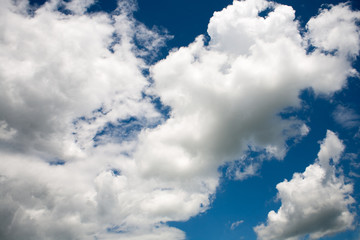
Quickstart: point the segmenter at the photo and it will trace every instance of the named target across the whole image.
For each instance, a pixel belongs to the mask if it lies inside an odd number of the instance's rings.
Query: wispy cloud
[[[355,112],[356,111],[352,109],[341,105],[338,105],[333,113],[333,118],[334,116],[335,121],[341,125],[346,128],[352,128],[359,127],[360,125],[360,115]]]
[[[230,229],[233,230],[239,226],[241,224],[245,222],[242,220],[238,220],[240,221],[237,221],[231,224],[231,225]]]

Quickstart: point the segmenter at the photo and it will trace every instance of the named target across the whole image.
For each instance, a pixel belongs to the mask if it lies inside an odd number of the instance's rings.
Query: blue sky
[[[136,239],[241,240],[301,239],[360,240],[359,214],[360,190],[360,102],[359,61],[360,39],[360,3],[356,1],[295,0],[287,1],[248,0],[242,1],[199,1],[140,0],[102,1],[84,0],[20,1],[2,0],[0,14],[0,214],[0,237],[5,240],[16,239]]]

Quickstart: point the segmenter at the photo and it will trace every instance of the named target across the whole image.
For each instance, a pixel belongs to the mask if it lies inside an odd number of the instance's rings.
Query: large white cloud
[[[338,55],[343,55],[353,57],[358,55],[360,49],[359,40],[359,31],[357,28],[357,24],[360,16],[359,12],[350,11],[349,3],[342,3],[336,6],[333,6],[329,9],[322,10],[318,16],[311,19],[310,20],[307,25],[308,31],[310,38],[310,42],[321,50],[332,52],[332,51],[336,51]]]
[[[49,3],[36,11],[34,17],[25,16],[11,11],[5,6],[1,8],[1,23],[0,30],[2,35],[0,48],[1,74],[0,106],[1,114],[0,119],[4,125],[16,132],[11,139],[7,139],[7,144],[17,149],[35,150],[62,158],[75,153],[80,146],[85,147],[90,144],[93,136],[106,121],[115,121],[120,118],[127,118],[132,115],[140,118],[157,116],[152,106],[142,99],[141,92],[148,83],[139,70],[143,63],[132,54],[131,32],[123,27],[131,28],[132,22],[122,15],[111,18],[105,14],[83,15],[65,15],[52,10],[53,6]],[[118,34],[121,39],[119,43],[113,46],[114,54],[107,49],[113,41],[112,34]],[[91,125],[80,119],[74,127],[73,121],[82,117],[91,119]],[[94,111],[101,108],[107,115]],[[74,145],[74,134],[80,144]]]
[[[238,160],[234,166],[235,178],[243,178],[256,172],[260,162],[246,164],[248,151],[259,151],[259,159],[272,157],[283,158],[287,150],[286,141],[290,138],[299,138],[309,130],[300,119],[283,119],[277,114],[288,107],[300,107],[299,93],[302,89],[312,87],[319,93],[330,94],[344,86],[348,76],[354,73],[349,57],[358,53],[341,41],[336,46],[342,54],[329,55],[314,39],[315,51],[307,53],[308,39],[322,38],[315,23],[311,29],[311,33],[304,37],[300,32],[291,7],[259,0],[237,1],[211,18],[208,29],[211,40],[206,46],[201,35],[190,45],[171,52],[167,58],[154,65],[150,72],[154,83],[151,87],[141,71],[146,65],[139,56],[150,56],[166,38],[136,22],[131,15],[132,7],[122,0],[116,15],[101,13],[83,14],[93,1],[62,2],[50,1],[29,15],[28,1],[2,1],[0,11],[0,177],[0,237],[4,239],[92,239],[185,239],[184,232],[166,225],[166,221],[184,221],[208,209],[211,195],[215,194],[219,179],[218,167],[227,162]],[[344,11],[355,16],[340,22],[350,29],[347,34],[352,36],[354,46],[360,42],[354,20],[358,14],[350,11],[347,6],[342,5],[335,10],[331,10],[316,18],[337,16],[338,11]],[[143,92],[160,97],[162,102],[171,107],[170,119],[163,120]],[[258,13],[268,8],[274,9],[266,18],[259,17]],[[60,5],[74,13],[66,15],[57,11]],[[136,48],[134,37],[146,48]],[[136,129],[144,128],[137,137]],[[163,123],[153,128],[144,127]]]
[[[121,145],[111,146],[114,143],[122,141],[123,136],[117,136],[112,139],[103,131],[109,123],[117,126],[122,119],[126,120],[132,117],[144,124],[155,124],[160,116],[148,99],[143,98],[142,93],[149,83],[141,72],[145,65],[136,55],[133,40],[134,34],[150,35],[148,45],[154,49],[157,44],[150,41],[157,33],[148,31],[131,18],[131,13],[120,9],[121,13],[111,16],[102,13],[83,15],[80,10],[85,8],[90,2],[67,3],[76,14],[65,15],[56,10],[64,3],[57,1],[49,2],[28,16],[29,7],[26,1],[13,2],[3,0],[1,4],[0,12],[0,73],[0,96],[1,200],[1,239],[92,239],[112,224],[112,217],[121,218],[123,222],[127,213],[116,213],[115,205],[105,205],[111,202],[111,197],[117,198],[118,187],[125,185],[126,179],[121,176],[108,180],[113,168],[117,168],[116,163],[122,159],[121,155],[133,147],[133,143],[126,141]],[[100,132],[104,133],[99,144],[94,138]],[[102,146],[95,147],[95,144],[108,146],[105,155],[102,151]],[[157,41],[161,42],[162,38],[158,36]]]
[[[166,172],[173,171],[175,175],[182,174],[181,169],[189,169],[184,174],[195,171],[199,174],[203,171],[211,171],[224,162],[240,158],[248,149],[265,150],[271,156],[282,158],[286,152],[285,141],[289,138],[305,134],[307,128],[297,119],[283,119],[277,114],[287,107],[300,107],[299,93],[302,89],[313,87],[317,93],[330,94],[339,89],[346,83],[346,78],[354,72],[349,61],[342,55],[333,55],[325,53],[318,47],[312,53],[307,53],[309,35],[302,37],[292,7],[257,0],[255,1],[236,1],[225,9],[214,14],[210,21],[208,29],[211,41],[205,46],[201,36],[191,45],[172,52],[167,58],[154,66],[151,72],[155,82],[154,93],[160,96],[162,101],[172,108],[171,117],[166,123],[142,135],[143,147],[137,153],[148,156],[143,165],[144,171],[155,175],[166,168]],[[334,10],[317,17],[317,21],[328,15],[337,17],[338,11],[347,11],[356,16],[346,7],[342,5]],[[349,32],[352,38],[357,39],[353,46],[360,44],[356,27],[353,32]],[[269,8],[274,9],[264,18],[259,16],[259,13]],[[356,26],[353,19],[339,22],[352,26]],[[159,147],[172,150],[158,152]],[[206,170],[209,166],[211,170]]]
[[[344,176],[340,174],[336,170],[336,166],[344,149],[344,145],[342,143],[334,133],[328,130],[326,137],[322,143],[315,163],[307,167],[304,173],[294,173],[292,180],[279,183],[276,188],[279,190],[278,196],[282,204],[277,213],[273,211],[269,212],[266,226],[263,223],[255,228],[259,239],[265,240],[276,239],[297,239],[305,235],[310,234],[311,239],[317,239],[326,235],[333,234],[351,228],[354,218],[354,213],[349,212],[349,207],[354,201],[351,195],[354,186],[350,183],[345,183]]]

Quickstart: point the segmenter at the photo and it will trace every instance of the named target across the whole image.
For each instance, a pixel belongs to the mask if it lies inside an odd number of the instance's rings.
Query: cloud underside
[[[355,73],[350,64],[359,51],[358,29],[356,23],[360,15],[342,4],[323,11],[309,21],[306,32],[301,32],[292,7],[260,0],[236,1],[222,11],[214,13],[208,26],[209,42],[205,44],[201,35],[189,46],[174,50],[163,60],[149,67],[142,58],[153,55],[169,36],[150,30],[132,18],[132,5],[122,1],[114,14],[98,13],[84,13],[94,1],[48,2],[34,11],[26,1],[1,0],[0,17],[0,190],[0,239],[7,239],[171,239],[185,239],[185,235],[181,230],[169,227],[167,221],[185,221],[209,208],[210,198],[216,191],[220,175],[217,170],[222,165],[237,160],[233,167],[234,177],[240,179],[256,173],[262,159],[271,158],[283,159],[287,150],[286,140],[304,137],[309,130],[300,119],[279,117],[283,109],[300,108],[299,92],[310,87],[318,94],[330,95],[344,86],[347,78]],[[338,218],[340,213],[346,213],[347,203],[342,197],[351,191],[339,179],[332,176],[328,182],[319,184],[329,169],[321,163],[310,166],[304,174],[313,175],[318,189],[345,202],[332,212],[326,211],[318,219],[334,217],[326,226],[314,224],[310,231],[305,225],[301,233],[333,233],[349,226],[351,218]],[[294,181],[308,181],[301,175],[296,175],[292,181],[277,185],[283,204],[294,201],[286,198],[286,187]],[[172,110],[166,119],[154,102],[157,97]],[[258,234],[274,234],[270,219],[269,225],[258,228]],[[260,153],[256,163],[247,162],[250,151]],[[145,69],[150,69],[151,82],[142,74]],[[265,9],[272,9],[266,17],[259,16]],[[71,15],[58,10],[67,8]],[[293,212],[285,212],[289,217]]]

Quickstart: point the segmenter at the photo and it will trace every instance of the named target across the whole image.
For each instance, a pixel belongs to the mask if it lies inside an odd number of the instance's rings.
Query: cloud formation
[[[338,105],[333,113],[334,120],[338,123],[344,127],[348,129],[359,127],[360,123],[360,115],[357,114],[353,109],[345,107],[341,105]]]
[[[231,224],[231,225],[230,229],[233,230],[238,227],[238,226],[244,222],[243,220],[238,220],[240,221],[237,221]]]
[[[38,151],[49,156],[45,157],[71,158],[80,153],[82,148],[91,147],[93,137],[106,122],[113,122],[135,116],[139,119],[158,116],[152,105],[142,98],[141,91],[149,84],[139,69],[144,63],[133,54],[132,33],[131,26],[135,24],[123,14],[110,17],[105,14],[81,15],[66,15],[56,11],[56,1],[49,2],[35,12],[33,17],[21,14],[11,9],[15,8],[10,1],[2,1],[0,29],[2,33],[1,46],[1,90],[0,105],[2,126],[7,126],[7,130],[13,129],[17,134],[7,141],[7,145],[22,151]],[[120,40],[113,39],[113,35],[117,35]],[[114,52],[109,52],[110,45]]]
[[[125,187],[127,179],[114,173],[121,173],[117,161],[122,162],[122,155],[134,147],[132,139],[122,142],[124,137],[113,135],[107,126],[111,125],[116,127],[124,121],[135,119],[142,124],[147,125],[157,124],[160,115],[148,98],[144,98],[142,93],[149,83],[140,71],[147,65],[137,56],[136,47],[133,42],[134,34],[140,34],[144,28],[136,23],[127,9],[119,9],[117,14],[111,16],[104,13],[82,14],[89,1],[67,2],[74,14],[65,14],[57,10],[65,3],[58,1],[49,1],[29,15],[30,8],[27,1],[5,1],[1,1],[0,26],[1,35],[0,50],[1,71],[0,76],[0,100],[1,202],[1,239],[91,239],[108,234],[106,229],[117,223],[121,224],[129,213],[118,203],[127,204],[118,196],[120,188]],[[161,227],[155,234],[163,232]],[[113,218],[122,219],[114,222]],[[152,32],[151,38],[157,34]]]
[[[268,213],[267,225],[262,224],[254,228],[260,240],[280,239],[298,239],[302,236],[309,234],[312,239],[317,239],[327,235],[332,234],[352,228],[352,224],[354,219],[354,213],[349,212],[349,206],[355,201],[351,196],[353,189],[353,184],[345,182],[344,177],[336,170],[336,166],[345,147],[335,134],[328,130],[326,137],[321,144],[317,159],[315,163],[307,167],[304,173],[295,173],[290,181],[285,180],[277,185],[278,197],[281,201],[281,206],[277,212],[272,211]]]
[[[318,93],[331,95],[345,84],[348,76],[354,74],[351,64],[352,57],[358,55],[359,38],[355,20],[359,18],[359,13],[352,12],[346,4],[326,10],[309,22],[309,32],[300,32],[292,7],[260,0],[237,1],[212,17],[208,27],[209,43],[201,35],[189,46],[173,50],[168,57],[150,67],[151,84],[141,71],[148,67],[142,58],[153,54],[169,38],[147,28],[133,19],[131,6],[122,0],[114,14],[85,12],[94,1],[49,1],[33,12],[26,1],[1,0],[0,15],[0,186],[0,239],[76,239],[185,239],[183,231],[167,226],[167,221],[185,221],[209,208],[211,196],[216,193],[220,175],[217,168],[236,159],[233,170],[236,178],[242,179],[256,172],[262,160],[270,158],[283,159],[287,150],[286,140],[302,137],[308,133],[308,128],[300,119],[280,117],[279,113],[290,107],[301,108],[300,91],[311,87]],[[335,38],[328,44],[320,28],[324,19],[331,20],[328,31],[344,31],[352,39],[351,43]],[[166,119],[156,108],[152,100],[158,96],[164,105],[171,107],[170,117]],[[255,162],[247,163],[249,153],[258,153]],[[266,17],[258,16],[262,11],[272,9]],[[314,51],[309,52],[309,43],[314,45]]]
[[[354,57],[358,55],[360,49],[358,32],[356,23],[359,21],[359,12],[350,11],[350,6],[346,3],[341,3],[335,6],[330,6],[330,9],[323,9],[318,16],[314,17],[308,22],[307,27],[310,41],[313,45],[321,50],[331,52],[335,51],[339,55]]]
[[[301,102],[298,97],[302,89],[313,88],[317,93],[330,95],[344,85],[347,77],[355,72],[347,58],[349,48],[341,48],[342,54],[330,54],[322,50],[319,44],[312,53],[308,51],[312,36],[321,37],[314,22],[321,21],[324,17],[337,16],[338,11],[347,11],[355,16],[360,15],[354,13],[345,5],[335,8],[341,10],[324,10],[324,14],[309,22],[312,30],[304,38],[299,30],[294,11],[291,7],[259,0],[237,1],[223,10],[214,14],[207,29],[211,40],[206,45],[201,35],[189,46],[170,53],[168,57],[151,68],[151,74],[155,81],[153,92],[160,97],[163,102],[171,107],[171,118],[162,125],[141,136],[141,145],[152,146],[148,153],[146,147],[140,148],[139,153],[145,150],[145,156],[155,156],[152,151],[159,148],[174,149],[170,151],[164,151],[154,159],[154,164],[150,164],[152,158],[148,157],[145,165],[156,166],[161,165],[169,172],[174,171],[174,176],[178,176],[180,165],[189,170],[182,173],[198,170],[198,175],[209,167],[215,172],[214,167],[235,159],[240,159],[248,151],[264,151],[266,157],[283,158],[287,150],[286,141],[291,138],[300,137],[307,133],[308,129],[300,120],[292,118],[286,119],[280,117],[279,113],[289,107],[300,108]],[[149,174],[158,175],[161,168],[144,167]],[[349,34],[357,40],[354,45],[359,44],[358,33],[355,27]],[[265,18],[258,15],[267,9],[272,10]],[[352,18],[342,21],[351,26],[356,25]],[[337,28],[336,24],[332,27]]]

